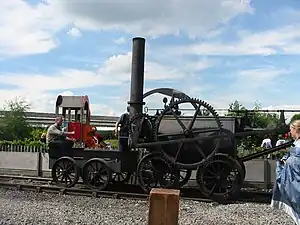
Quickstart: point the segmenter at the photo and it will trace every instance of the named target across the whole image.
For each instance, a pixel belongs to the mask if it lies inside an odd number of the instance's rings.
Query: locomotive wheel
[[[54,164],[52,168],[52,176],[53,180],[58,186],[62,186],[68,188],[72,187],[78,182],[80,174],[79,175],[79,170],[74,159],[69,157],[60,157]]]
[[[179,186],[180,187],[181,187],[187,184],[191,176],[192,172],[192,170],[181,168],[180,171]]]
[[[83,169],[83,181],[89,188],[93,189],[102,190],[106,188],[110,182],[112,178],[112,174],[111,170],[108,166],[105,161],[101,159],[95,158],[96,159],[91,159],[84,164]]]
[[[153,188],[173,188],[179,180],[179,177],[177,177],[175,171],[169,163],[164,159],[162,155],[153,153],[155,154],[149,154],[143,157],[139,163],[137,169],[137,176],[139,184],[143,190],[147,193]]]
[[[123,184],[127,183],[130,179],[132,174],[127,172],[122,172],[120,173],[112,173],[112,183],[115,184]]]
[[[224,203],[237,197],[241,188],[243,181],[243,170],[240,164],[236,160],[229,156],[225,154],[216,154],[214,158],[201,167],[198,168],[196,178],[197,182],[202,193],[207,197],[215,201],[220,203]]]
[[[207,103],[201,100],[193,99],[181,99],[170,104],[161,114],[157,119],[155,124],[153,137],[156,142],[164,141],[164,142],[181,139],[182,143],[170,144],[158,145],[158,150],[162,151],[166,159],[177,166],[190,169],[197,167],[210,159],[217,153],[220,145],[220,138],[216,139],[197,140],[189,141],[189,143],[184,142],[189,139],[202,138],[200,137],[210,136],[214,134],[221,134],[223,130],[221,122],[215,110]],[[185,116],[185,119],[179,116],[180,112],[180,107],[187,105],[193,107],[194,112],[192,112],[192,116]],[[199,117],[209,118],[209,125],[205,122],[200,122]],[[173,121],[169,118],[176,118]],[[188,123],[185,122],[189,119]]]

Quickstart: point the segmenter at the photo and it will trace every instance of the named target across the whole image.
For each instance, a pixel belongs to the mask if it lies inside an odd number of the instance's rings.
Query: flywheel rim
[[[158,137],[159,130],[161,122],[162,121],[164,116],[167,115],[168,111],[171,110],[177,105],[184,103],[190,103],[195,106],[194,104],[198,104],[198,107],[202,106],[207,110],[208,110],[214,120],[215,121],[218,132],[222,132],[223,128],[222,124],[217,113],[212,106],[205,102],[205,101],[192,98],[185,98],[173,102],[167,107],[161,113],[157,119],[156,119],[154,128],[153,129],[153,137],[154,141],[158,142],[160,141]],[[171,156],[164,151],[164,147],[158,145],[155,149],[161,151],[166,159],[172,163],[177,165],[177,166],[189,169],[190,168],[194,168],[201,165],[205,162],[209,160],[217,153],[220,146],[220,140],[219,138],[216,142],[215,147],[208,156],[204,157],[203,158],[203,159],[194,163],[184,163],[174,160],[174,157]],[[194,124],[196,120],[194,120],[195,114],[193,118],[193,122]]]

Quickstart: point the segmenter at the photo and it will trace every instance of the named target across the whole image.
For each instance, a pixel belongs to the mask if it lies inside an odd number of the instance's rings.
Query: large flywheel
[[[182,142],[169,144],[158,145],[159,150],[162,151],[166,159],[180,167],[194,169],[214,156],[217,152],[219,148],[221,138],[218,138],[199,140],[203,137],[222,134],[222,125],[217,113],[209,104],[201,100],[186,98],[173,102],[163,110],[161,114],[157,119],[155,123],[153,137],[154,141],[158,142],[162,141],[165,142],[175,140],[182,140]],[[183,110],[187,110],[187,113],[183,113]],[[189,139],[193,139],[192,141],[187,140]]]

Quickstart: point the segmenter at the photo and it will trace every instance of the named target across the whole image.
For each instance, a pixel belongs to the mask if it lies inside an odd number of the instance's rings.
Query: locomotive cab
[[[87,147],[86,142],[93,138],[87,134],[93,129],[90,127],[90,116],[91,114],[89,106],[90,105],[88,96],[66,96],[58,95],[56,102],[56,110],[55,115],[62,115],[65,119],[63,126],[66,131],[75,131],[75,135],[69,136],[75,140],[76,146],[81,147]]]

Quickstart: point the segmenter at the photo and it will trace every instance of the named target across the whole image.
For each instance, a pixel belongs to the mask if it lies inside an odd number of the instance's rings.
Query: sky
[[[300,0],[184,0],[170,0],[166,1],[150,0],[109,0],[74,0],[70,1],[58,0],[10,0],[0,2],[0,105],[17,98],[25,100],[30,104],[30,110],[37,112],[54,112],[56,99],[59,94],[83,96],[88,94],[91,104],[92,115],[116,116],[125,111],[129,98],[130,86],[132,37],[142,37],[146,39],[145,74],[144,92],[152,89],[164,87],[177,89],[192,97],[206,101],[217,109],[227,109],[230,103],[237,100],[248,108],[253,107],[254,102],[258,101],[264,109],[300,109],[299,91],[300,79],[297,75],[300,71],[299,57],[300,51]],[[149,108],[163,108],[162,95],[154,95],[144,100]]]

